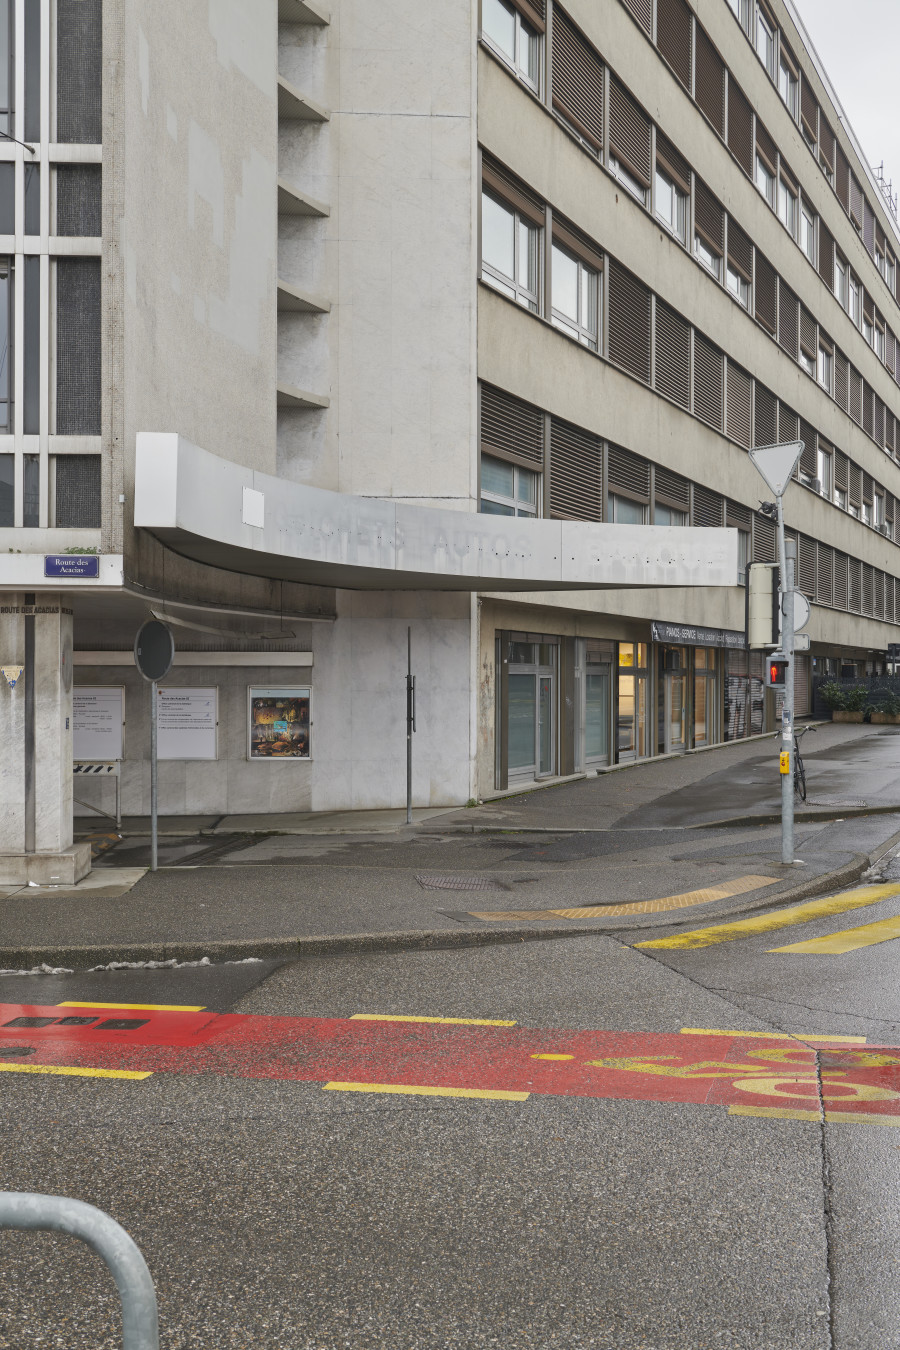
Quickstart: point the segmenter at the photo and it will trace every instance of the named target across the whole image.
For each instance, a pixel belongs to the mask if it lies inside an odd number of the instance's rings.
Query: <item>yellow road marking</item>
[[[526,1092],[469,1088],[392,1084],[362,1083],[332,1081],[324,1084],[324,1090],[450,1097],[512,1101],[526,1101],[530,1094]]]
[[[822,1118],[819,1111],[788,1108],[733,1105],[728,1108],[728,1115],[753,1116],[819,1122]],[[825,1110],[824,1117],[826,1123],[875,1124],[893,1126],[900,1126],[900,1116]]]
[[[710,1036],[726,1036],[744,1038],[777,1039],[782,1040],[812,1042],[837,1042],[855,1044],[866,1044],[866,1037],[862,1036],[832,1035],[809,1035],[798,1033],[770,1033],[766,1032],[692,1028],[682,1027],[679,1034]]]
[[[141,1003],[114,1003],[94,1001],[66,1001],[53,1006],[65,1008],[97,1008],[131,1010],[162,1011],[189,1011],[193,1012],[206,1010],[204,1005],[160,1005]]]
[[[900,937],[900,917],[896,917],[845,930],[831,935],[768,950],[772,953],[808,954],[823,954],[838,955]]]
[[[574,1059],[574,1055],[549,1053],[539,1053],[530,1055],[530,1057],[538,1060],[555,1061],[570,1061]]]
[[[866,887],[746,919],[634,944],[638,948],[669,949],[695,949],[804,923],[873,904],[900,894],[900,882]]]
[[[359,1013],[354,1015],[348,1020],[365,1020],[445,1024],[481,1025],[510,1027],[517,1025],[516,1021],[467,1018],[403,1015],[386,1015],[370,1013]]]
[[[10,1072],[113,1079],[142,1080],[152,1076],[152,1071],[137,1071],[106,1069],[83,1067],[0,1062],[0,1072]]]
[[[715,886],[653,900],[623,903],[618,905],[597,905],[563,909],[498,912],[470,912],[472,916],[485,921],[523,920],[560,918],[569,919],[587,919],[601,917],[619,917],[634,914],[664,912],[706,903],[755,890],[775,883],[778,878],[750,875],[723,882]]]

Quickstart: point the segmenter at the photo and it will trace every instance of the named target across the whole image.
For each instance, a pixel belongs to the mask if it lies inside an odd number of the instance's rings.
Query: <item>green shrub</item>
[[[865,687],[860,686],[843,691],[844,697],[844,710],[851,712],[859,712],[864,710],[869,700],[869,692]]]
[[[846,710],[846,691],[837,683],[832,681],[822,685],[819,690],[819,695],[828,708],[833,711],[841,711]]]
[[[888,688],[873,690],[873,711],[884,713],[893,716],[900,715],[900,695]]]

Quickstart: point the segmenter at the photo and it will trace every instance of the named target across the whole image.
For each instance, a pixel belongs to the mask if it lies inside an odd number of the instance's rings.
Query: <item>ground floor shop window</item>
[[[558,664],[558,644],[554,642],[511,641],[509,645],[509,657],[507,725],[508,770],[510,777],[539,777],[553,775],[556,771],[556,720],[555,707]]]
[[[693,711],[694,745],[696,747],[713,743],[716,737],[716,651],[712,648],[695,648],[693,654],[694,669],[693,684]]]
[[[614,645],[610,640],[578,639],[576,655],[576,707],[578,718],[576,729],[576,766],[578,770],[608,765],[610,761],[610,733],[612,690],[612,673],[614,662]]]
[[[618,654],[617,727],[617,752],[619,762],[646,757],[649,753],[649,677],[647,644],[619,643]]]

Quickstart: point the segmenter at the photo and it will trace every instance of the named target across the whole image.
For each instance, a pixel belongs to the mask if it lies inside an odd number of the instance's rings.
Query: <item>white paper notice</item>
[[[158,691],[158,759],[203,760],[215,760],[217,756],[217,688],[160,687]]]
[[[78,761],[121,761],[123,753],[124,689],[120,687],[93,687],[76,685],[73,689],[73,760]]]

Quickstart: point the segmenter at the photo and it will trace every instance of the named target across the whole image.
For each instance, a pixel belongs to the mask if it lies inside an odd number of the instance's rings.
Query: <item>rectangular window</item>
[[[751,0],[729,0],[730,5],[742,27],[748,32],[750,31]]]
[[[890,253],[885,253],[884,276],[887,284],[892,293],[894,292],[895,276],[895,263],[893,258]]]
[[[23,391],[22,430],[27,434],[39,434],[39,383],[41,347],[40,340],[40,257],[31,255],[24,258],[24,292]]]
[[[876,493],[874,496],[874,522],[877,527],[883,525],[885,520],[885,501],[884,496]]]
[[[727,287],[729,291],[745,308],[750,309],[750,283],[730,263],[727,268]]]
[[[37,164],[26,162],[24,166],[24,234],[31,236],[38,236],[41,230],[40,219],[40,190],[41,186],[40,169]]]
[[[687,196],[677,184],[660,169],[656,169],[655,191],[656,215],[682,243],[686,243]]]
[[[540,230],[513,208],[504,204],[484,191],[482,197],[482,278],[507,295],[537,314],[540,310],[539,297],[540,275]]]
[[[11,346],[13,330],[12,315],[13,281],[10,260],[6,258],[0,258],[0,432],[11,433],[13,429],[12,422],[12,401],[13,387],[11,353]]]
[[[616,494],[609,494],[607,520],[612,522],[633,525],[642,525],[646,523],[647,510],[646,505]]]
[[[797,121],[799,114],[799,84],[796,74],[782,55],[779,70],[779,91],[784,102],[788,108],[793,118]]]
[[[876,266],[883,276],[885,271],[885,256],[880,244],[876,243],[875,246],[875,258]]]
[[[806,255],[812,263],[816,265],[816,237],[815,218],[804,203],[800,210],[800,245]]]
[[[24,139],[29,142],[40,142],[41,72],[40,50],[41,46],[40,13],[41,7],[39,3],[25,4],[24,18],[25,95],[24,108]]]
[[[537,516],[538,498],[538,477],[537,473],[487,455],[481,455],[481,486],[480,511],[486,514],[533,517]]]
[[[830,499],[832,495],[832,459],[831,454],[819,448],[817,463],[818,475],[820,486],[820,491],[823,496]]]
[[[863,335],[870,346],[874,347],[875,340],[874,336],[875,332],[875,328],[873,322],[868,316],[864,314],[863,319]]]
[[[756,185],[774,211],[776,207],[776,185],[775,174],[769,168],[758,153],[756,159]]]
[[[874,348],[879,359],[883,362],[885,354],[885,336],[884,329],[877,325],[875,325]]]
[[[802,367],[811,377],[816,378],[816,362],[815,357],[801,346],[799,356],[799,360]]]
[[[818,381],[830,394],[833,390],[833,354],[828,350],[820,345],[818,355]]]
[[[0,0],[0,132],[12,134],[13,128],[12,108],[15,83],[14,74],[14,47],[12,23],[14,0]]]
[[[778,180],[778,215],[785,227],[792,236],[796,238],[797,224],[797,197],[782,178]]]
[[[609,161],[610,170],[620,183],[643,204],[646,205],[646,189],[615,155],[610,154]]]
[[[523,18],[517,9],[503,0],[482,0],[482,36],[536,91],[540,84],[540,35]]]
[[[834,292],[843,308],[848,309],[847,264],[835,253],[834,272]]]
[[[0,458],[0,528],[9,528],[13,526],[15,517],[14,510],[15,459],[12,454],[1,453]]]
[[[863,502],[859,518],[863,521],[862,522],[868,525],[872,525],[872,507],[870,503]]]
[[[551,257],[552,323],[562,329],[593,350],[597,350],[599,325],[599,277],[597,271],[554,243]]]
[[[775,79],[775,33],[773,28],[759,6],[757,6],[756,50],[763,64],[771,77]]]
[[[40,456],[35,454],[25,454],[23,458],[23,527],[28,528],[37,528],[40,523]]]
[[[834,492],[834,501],[835,505],[842,509],[847,510],[847,493],[845,489],[835,487]]]
[[[856,278],[851,274],[849,281],[849,315],[858,328],[861,322],[861,291],[860,284]]]
[[[706,241],[700,234],[695,234],[694,251],[695,256],[717,279],[721,279],[722,260],[711,248]]]
[[[687,512],[663,505],[657,504],[654,510],[654,522],[656,526],[683,527],[688,526],[688,516]]]

